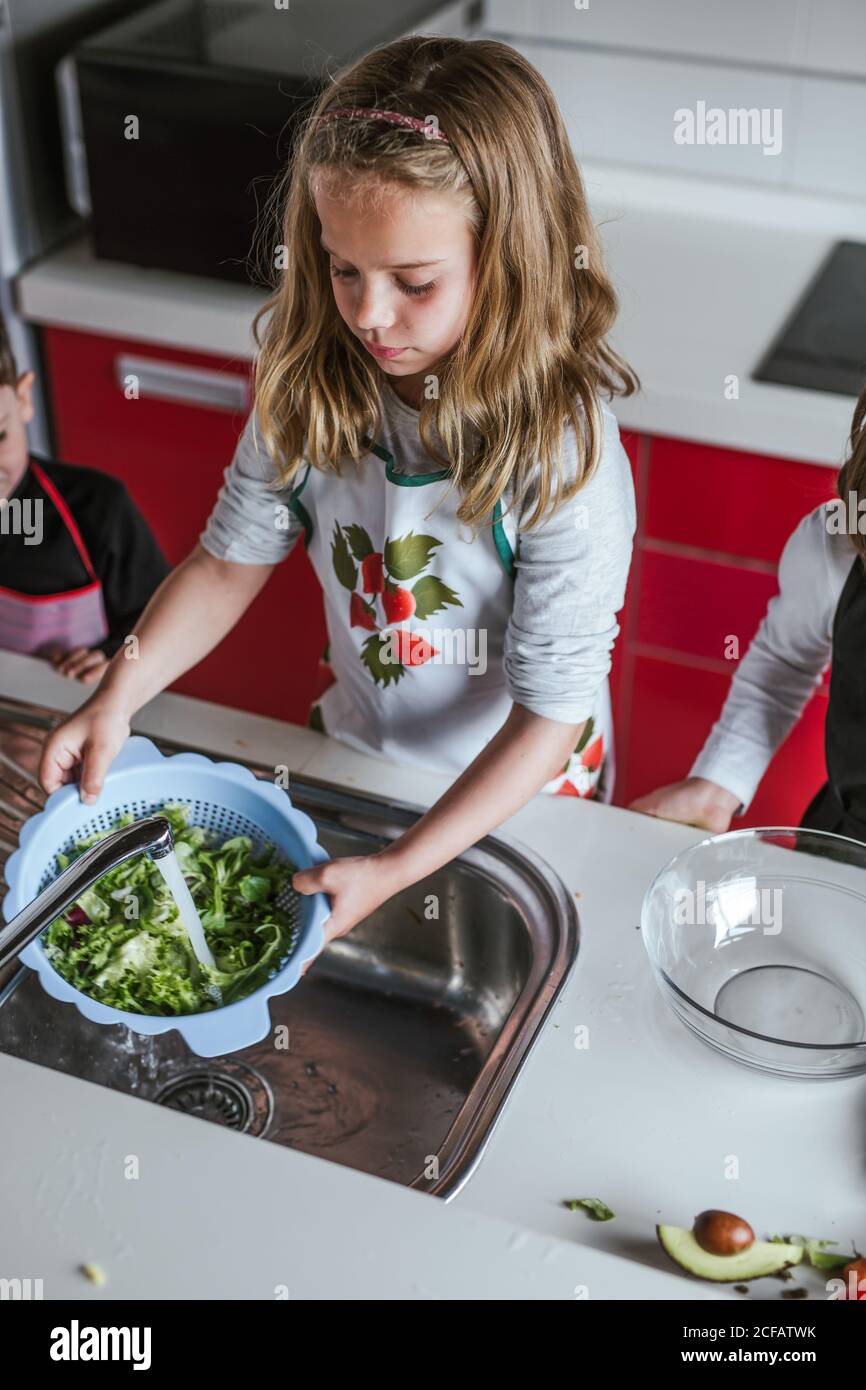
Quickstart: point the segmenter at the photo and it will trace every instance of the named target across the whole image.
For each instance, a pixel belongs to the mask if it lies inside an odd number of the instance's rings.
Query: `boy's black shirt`
[[[42,503],[42,543],[26,544],[26,535],[0,529],[0,586],[33,596],[53,594],[83,587],[91,581],[72,538],[56,506],[37,481],[31,465],[35,460],[62,497],[76,522],[102,586],[109,636],[99,647],[110,657],[116,652],[170,568],[148,526],[121,481],[98,470],[31,457],[31,463],[9,499]]]

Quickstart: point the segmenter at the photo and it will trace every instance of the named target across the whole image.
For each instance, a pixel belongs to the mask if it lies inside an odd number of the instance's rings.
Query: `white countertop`
[[[863,1189],[865,1079],[820,1084],[774,1080],[728,1062],[695,1040],[666,1009],[653,983],[636,926],[644,890],[655,873],[696,832],[576,799],[538,797],[502,828],[550,862],[577,897],[582,941],[576,967],[517,1081],[478,1169],[448,1207],[435,1199],[1,1055],[0,1084],[7,1115],[20,1110],[27,1123],[7,1125],[0,1161],[3,1182],[5,1275],[44,1277],[48,1296],[271,1297],[274,1284],[288,1285],[292,1297],[490,1297],[573,1298],[576,1285],[587,1286],[590,1298],[740,1298],[728,1287],[706,1285],[672,1271],[654,1239],[656,1221],[688,1225],[699,1210],[718,1206],[744,1214],[759,1234],[794,1231],[866,1247]],[[140,711],[135,730],[266,763],[281,764],[339,784],[406,799],[405,773],[298,727],[165,694]],[[85,692],[32,659],[4,655],[0,692],[58,708],[74,708]],[[598,1196],[614,1208],[616,1220],[599,1225],[562,1207],[564,1198]],[[412,800],[429,805],[447,784],[441,777],[413,772]],[[74,1271],[84,1259],[108,1266],[111,1283],[94,1291]],[[139,1184],[124,1183],[120,1164],[132,1152],[142,1159]],[[779,1299],[781,1285],[773,1279],[753,1283],[749,1298]],[[242,1210],[224,1201],[225,1191],[243,1192],[250,1204]],[[574,1049],[577,1026],[589,1025],[590,1047]],[[723,1177],[731,1154],[739,1159],[739,1180]],[[797,1277],[821,1295],[811,1271]]]
[[[622,165],[584,164],[583,173],[595,220],[600,224],[607,264],[622,303],[613,341],[642,378],[643,394],[614,404],[624,428],[838,467],[842,460],[854,406],[853,398],[750,381],[750,374],[835,241],[866,236],[866,203],[645,171]],[[94,259],[84,237],[41,259],[18,278],[18,297],[23,316],[37,324],[54,325],[240,359],[252,359],[251,319],[266,297],[261,292],[239,285]],[[739,399],[725,399],[725,380],[735,374],[739,380]]]
[[[635,430],[838,467],[843,460],[856,398],[754,381],[749,377],[836,241],[866,238],[866,207],[864,203],[633,170],[624,167],[584,165],[583,174],[621,307],[612,340],[641,377],[642,394],[613,404],[621,424]],[[738,378],[739,399],[725,399],[725,382],[731,375]]]

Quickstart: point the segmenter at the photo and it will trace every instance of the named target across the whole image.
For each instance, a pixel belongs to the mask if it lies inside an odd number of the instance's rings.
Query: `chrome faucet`
[[[0,930],[0,969],[68,908],[87,889],[111,870],[132,857],[144,853],[155,861],[173,852],[174,845],[170,823],[164,816],[154,815],[134,822],[108,835],[86,850],[65,869],[30,903]]]

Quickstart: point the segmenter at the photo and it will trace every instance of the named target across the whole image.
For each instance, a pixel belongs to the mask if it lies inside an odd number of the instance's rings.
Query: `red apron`
[[[101,584],[93,567],[89,553],[67,504],[38,464],[31,462],[34,477],[55,506],[69,533],[81,558],[90,582],[83,587],[48,595],[31,595],[0,587],[0,648],[19,653],[44,657],[67,653],[77,647],[97,648],[109,634]]]

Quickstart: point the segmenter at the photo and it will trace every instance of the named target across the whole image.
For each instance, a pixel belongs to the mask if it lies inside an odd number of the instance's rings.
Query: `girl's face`
[[[472,297],[476,259],[474,233],[458,200],[429,193],[412,193],[399,189],[387,190],[378,203],[333,199],[319,186],[314,194],[323,247],[330,257],[330,268],[336,305],[344,321],[393,381],[398,393],[411,404],[420,405],[427,378],[455,347],[465,327]]]

